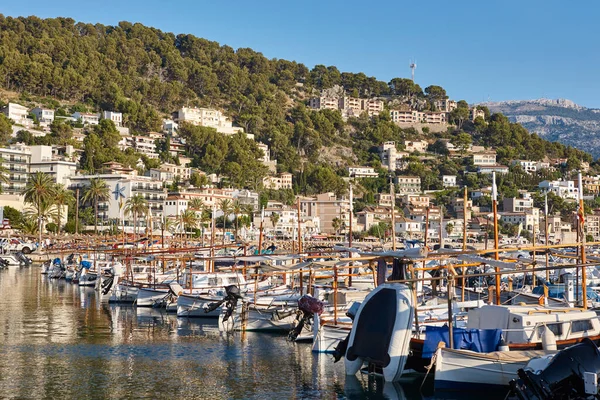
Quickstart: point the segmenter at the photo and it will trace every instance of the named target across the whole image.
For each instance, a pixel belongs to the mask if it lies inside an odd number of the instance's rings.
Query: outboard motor
[[[217,302],[209,303],[204,310],[206,314],[215,310],[224,303],[227,310],[226,311],[223,317],[224,322],[228,320],[231,316],[233,314],[233,310],[236,308],[238,300],[242,299],[239,287],[235,285],[229,285],[224,288],[226,293],[225,297],[221,300]]]
[[[10,264],[9,261],[2,258],[0,258],[0,267],[5,268],[7,268],[9,265]]]
[[[349,340],[350,336],[349,332],[345,339],[339,342],[335,348],[333,353],[334,359],[334,363],[338,362],[342,358],[343,358],[346,353]],[[345,314],[347,315],[353,322],[360,306],[360,302],[354,302]]]
[[[296,326],[288,333],[288,340],[293,341],[298,337],[305,325],[310,325],[312,322],[314,314],[321,315],[324,309],[324,304],[319,300],[309,295],[303,295],[298,301],[297,322]]]
[[[567,348],[556,354],[545,368],[539,373],[523,369],[518,370],[519,379],[510,381],[511,390],[520,400],[576,399],[597,398],[597,393],[587,393],[585,382],[585,373],[600,374],[600,351],[591,339],[586,338],[580,343]]]
[[[17,252],[15,255],[19,262],[26,266],[28,266],[32,264],[32,260],[28,257],[24,255],[25,254],[21,252]]]
[[[107,276],[106,279],[103,279],[101,285],[102,294],[104,295],[108,294],[112,287],[115,280],[115,275],[111,272],[113,271],[109,271]]]
[[[74,263],[75,261],[75,255],[76,254],[72,253],[66,258],[67,263],[70,264]]]

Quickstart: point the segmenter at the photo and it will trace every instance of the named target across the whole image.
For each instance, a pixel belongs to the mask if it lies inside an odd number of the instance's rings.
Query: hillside
[[[371,165],[380,172],[382,179],[369,186],[368,191],[376,193],[386,189],[386,172],[381,167],[377,147],[385,141],[396,141],[401,148],[403,140],[426,139],[432,144],[441,139],[487,146],[498,150],[498,161],[505,164],[516,158],[542,159],[546,157],[571,157],[570,169],[590,159],[589,155],[556,143],[550,143],[532,135],[519,124],[510,123],[503,115],[486,113],[473,122],[468,120],[469,107],[463,100],[449,116],[450,121],[462,129],[450,128],[446,133],[419,132],[412,128],[403,129],[393,123],[387,110],[370,119],[365,113],[344,121],[339,110],[322,109],[317,112],[307,107],[307,99],[339,84],[347,96],[367,98],[378,97],[387,102],[386,107],[401,105],[424,111],[436,110],[436,103],[449,97],[442,87],[433,84],[423,88],[406,78],[393,78],[387,83],[361,73],[340,72],[335,66],[318,65],[309,70],[305,65],[292,61],[268,58],[249,48],[236,49],[187,34],[173,34],[139,24],[122,22],[117,26],[78,23],[70,18],[42,19],[36,17],[16,18],[0,16],[0,88],[20,95],[19,101],[28,105],[39,103],[57,109],[58,115],[68,115],[75,111],[113,110],[123,113],[124,123],[133,132],[142,134],[160,130],[162,120],[182,106],[202,106],[222,109],[234,122],[270,148],[272,158],[278,160],[278,170],[293,172],[296,193],[312,194],[330,190],[342,193],[348,185],[342,180],[347,164]],[[186,140],[185,149],[194,167],[219,174],[241,187],[258,188],[266,171],[255,164],[260,151],[243,137],[223,138],[210,128],[182,127],[180,134]],[[106,124],[88,134],[83,144],[82,167],[92,171],[112,157],[128,165],[135,165],[139,156],[132,151],[122,153],[115,149],[116,131]],[[401,174],[411,173],[421,176],[424,189],[442,189],[440,170],[460,175],[468,165],[467,160],[449,163],[441,156],[424,163],[415,159]],[[64,140],[57,126],[49,140]]]
[[[569,100],[561,99],[555,100],[546,99],[530,100],[482,103],[493,112],[500,112],[508,116],[511,121],[519,123],[532,132],[536,132],[546,140],[557,141],[589,152],[596,158],[600,157],[600,109],[591,109],[580,106]]]

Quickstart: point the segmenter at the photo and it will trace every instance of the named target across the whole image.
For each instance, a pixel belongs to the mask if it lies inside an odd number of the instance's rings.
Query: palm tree
[[[34,221],[37,217],[38,223],[37,230],[40,235],[43,227],[43,221],[56,221],[58,213],[58,207],[55,205],[48,202],[42,202],[40,210],[34,207],[25,209],[23,214],[26,220]],[[41,237],[40,242],[41,244]]]
[[[82,198],[83,202],[94,201],[95,219],[94,233],[97,234],[98,218],[98,202],[108,199],[110,191],[109,187],[105,181],[99,178],[92,178],[89,185],[86,190]]]
[[[280,214],[273,211],[269,217],[273,227],[274,232],[276,227],[280,219]]]
[[[195,210],[201,211],[204,207],[204,203],[202,199],[198,198],[193,198],[195,199],[190,200],[188,204],[188,208]]]
[[[66,189],[63,184],[55,184],[55,194],[53,198],[55,204],[57,208],[57,233],[61,234],[60,233],[61,229],[62,213],[63,207],[72,205],[76,201],[71,191]]]
[[[134,223],[134,235],[137,239],[138,230],[137,221],[139,216],[144,216],[148,213],[149,209],[148,203],[146,199],[140,194],[136,194],[128,199],[125,204],[125,212],[133,215]]]
[[[0,159],[0,183],[9,184],[10,181],[8,176],[5,174],[9,171],[3,165],[3,161],[4,161],[1,156]],[[0,188],[0,193],[1,191],[1,186]]]
[[[187,245],[187,232],[189,228],[195,229],[198,224],[198,216],[194,210],[188,208],[184,212],[180,214],[179,218],[181,226],[184,228],[184,232],[186,235],[186,247]]]
[[[337,235],[338,234],[342,224],[342,220],[340,218],[336,217],[332,219],[332,227]]]
[[[224,246],[225,242],[225,234],[227,218],[230,212],[231,212],[232,204],[231,200],[227,199],[224,199],[219,202],[219,207],[223,213],[223,232],[222,243]]]
[[[159,221],[159,224],[161,232],[161,239],[164,250],[165,243],[164,240],[164,234],[165,230],[167,231],[171,231],[171,230],[174,225],[174,221],[166,216],[162,215]]]
[[[23,192],[26,202],[31,203],[37,212],[38,226],[38,235],[39,243],[41,246],[42,224],[42,213],[46,205],[50,204],[55,194],[55,187],[52,178],[44,173],[39,171],[31,175],[30,175],[26,186]]]
[[[233,212],[234,216],[235,228],[235,232],[234,236],[237,241],[238,235],[238,224],[239,216],[242,212],[242,206],[238,199],[233,202],[233,204],[231,210]]]

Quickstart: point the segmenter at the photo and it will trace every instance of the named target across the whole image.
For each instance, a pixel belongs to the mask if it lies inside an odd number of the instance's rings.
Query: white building
[[[446,187],[456,187],[457,185],[457,181],[456,183],[457,178],[456,175],[444,175],[442,176],[443,186]]]
[[[548,162],[535,161],[523,160],[515,160],[511,161],[511,166],[519,165],[525,172],[530,173],[534,173],[542,169],[548,169],[550,166]]]
[[[13,103],[9,103],[2,108],[2,112],[5,116],[14,121],[15,124],[29,125],[30,121],[28,119],[28,109],[20,104]]]
[[[105,119],[113,121],[116,127],[122,127],[122,121],[123,123],[122,117],[122,113],[118,112],[110,111],[103,111],[102,114],[102,118]]]
[[[271,173],[275,173],[276,171],[277,160],[272,160],[270,156],[270,150],[268,145],[263,143],[257,142],[257,147],[263,151],[263,157],[259,159],[264,165],[268,167],[268,168]]]
[[[55,110],[38,107],[36,107],[31,111],[36,117],[41,125],[46,125],[51,124],[54,120],[54,111]]]
[[[551,192],[560,197],[564,199],[569,199],[578,200],[578,189],[575,185],[574,181],[550,181],[546,180],[539,183],[539,188],[545,191]]]
[[[99,202],[99,210],[98,214],[99,220],[106,224],[110,222],[117,222],[121,223],[124,217],[126,227],[133,227],[133,216],[124,213],[124,205],[128,199],[138,194],[147,200],[153,221],[157,221],[159,217],[162,213],[167,193],[163,186],[163,182],[155,180],[149,177],[123,174],[97,174],[95,175],[77,175],[69,177],[69,187],[74,190],[78,188],[83,190],[88,186],[92,178],[98,178],[103,180],[107,183],[110,193],[108,200]],[[146,222],[143,218],[139,218],[138,226],[142,227],[146,227]]]
[[[154,159],[158,159],[159,157],[158,153],[156,153],[156,149],[155,138],[148,136],[143,136],[139,135],[137,136],[131,136],[127,137],[128,145],[133,148],[140,153],[144,154],[150,158]]]
[[[52,177],[53,181],[56,183],[67,185],[69,182],[69,177],[76,174],[77,169],[77,165],[76,163],[54,155],[52,146],[31,146],[30,149],[31,156],[30,163],[30,173],[41,172]]]
[[[164,215],[169,216],[177,216],[187,210],[189,201],[193,199],[200,199],[205,207],[209,209],[214,207],[217,212],[220,202],[223,200],[233,200],[233,195],[234,191],[230,189],[220,189],[209,187],[200,190],[190,191],[182,191],[175,193],[170,193],[164,204]]]
[[[72,114],[72,117],[76,119],[76,120],[80,120],[82,124],[87,125],[98,125],[99,123],[100,118],[100,114],[94,113],[90,113],[76,112]]]
[[[388,142],[384,142],[379,148],[379,151],[382,164],[387,167],[389,171],[398,170],[402,170],[404,167],[404,158],[409,156],[409,152],[401,152],[396,149],[396,144],[393,140]]]
[[[8,183],[1,182],[2,193],[9,195],[20,195],[25,188],[28,179],[31,154],[27,147],[12,146],[9,148],[0,148],[0,156],[2,164],[5,170],[4,176],[8,178]]]
[[[427,151],[426,150],[428,146],[428,142],[424,140],[419,140],[421,141],[404,141],[405,150],[410,153],[414,152],[418,152],[423,153],[421,152]]]
[[[178,123],[187,122],[195,125],[215,128],[219,132],[227,135],[231,135],[239,132],[243,132],[243,128],[239,127],[233,127],[231,121],[218,110],[203,108],[191,108],[183,107],[178,112]]]
[[[174,181],[176,177],[179,177],[180,181],[189,181],[191,174],[191,168],[168,163],[164,163],[158,168],[150,168],[150,177],[154,179],[170,183]]]
[[[398,176],[395,178],[396,182],[396,193],[400,194],[417,193],[421,193],[421,181],[420,177],[416,176]]]
[[[179,125],[174,121],[170,119],[164,119],[163,122],[162,128],[164,133],[168,134],[169,135],[174,135],[177,131],[179,127]]]
[[[485,151],[483,152],[474,153],[473,156],[473,165],[476,166],[491,166],[496,165],[496,152],[494,151]]]
[[[372,167],[354,166],[349,166],[348,168],[347,166],[348,174],[349,176],[355,178],[369,178],[378,177],[379,175]]]
[[[521,225],[522,229],[523,229],[533,233],[534,225],[536,230],[539,230],[539,209],[535,208],[533,209],[529,209],[523,212],[502,212],[498,213],[499,218],[502,222],[517,225]]]

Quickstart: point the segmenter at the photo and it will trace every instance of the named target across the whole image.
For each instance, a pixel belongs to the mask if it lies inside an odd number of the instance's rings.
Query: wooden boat
[[[483,307],[470,310],[468,314],[467,329],[500,329],[506,343],[511,351],[518,350],[526,351],[543,349],[542,340],[542,333],[546,327],[555,335],[557,348],[562,349],[588,338],[598,345],[600,341],[600,321],[595,311],[576,308],[558,307],[554,308],[525,306],[506,306],[488,305]],[[424,337],[412,338],[410,344],[411,355],[405,367],[425,372],[428,365],[430,365],[431,359],[422,357],[423,351]]]
[[[439,348],[435,355],[435,369],[434,384],[435,390],[482,391],[498,388],[507,388],[511,380],[518,378],[517,371],[527,365],[531,359],[554,353],[545,351],[500,351],[489,353],[481,353],[465,350],[459,350],[444,348]]]

